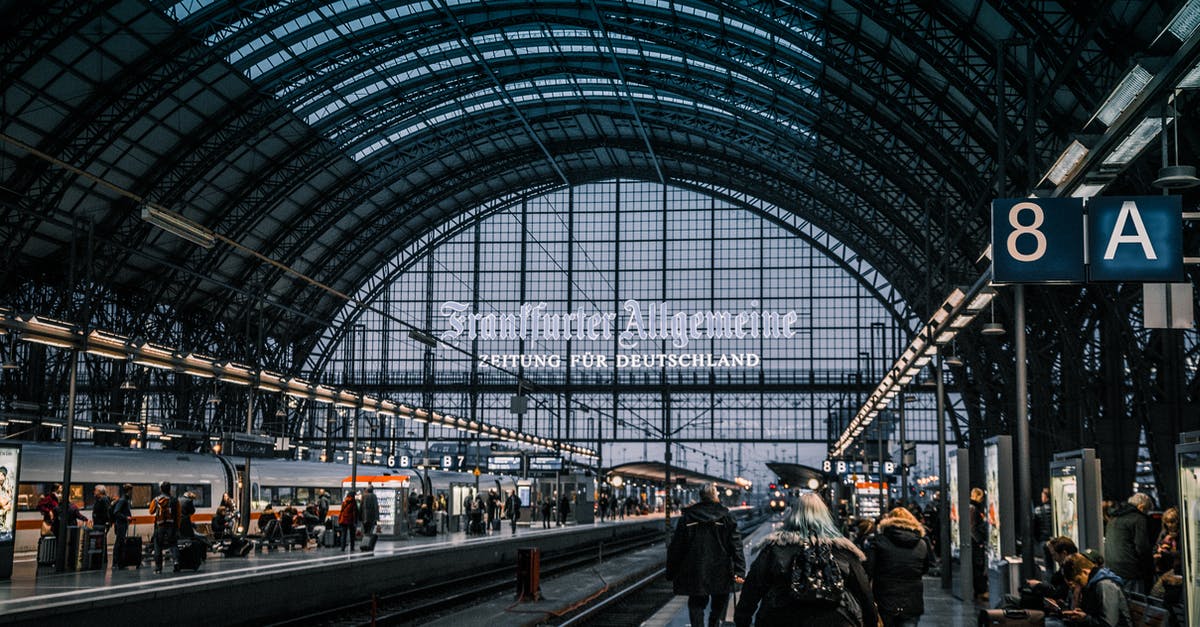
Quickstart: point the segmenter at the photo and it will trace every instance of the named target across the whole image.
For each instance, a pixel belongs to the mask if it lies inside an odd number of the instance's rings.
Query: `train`
[[[71,498],[90,519],[94,488],[102,484],[114,500],[122,484],[132,485],[131,505],[135,516],[131,532],[149,540],[154,528],[147,508],[161,481],[170,481],[175,495],[195,493],[196,514],[191,519],[198,525],[207,525],[225,493],[239,501],[244,459],[218,455],[161,450],[77,445],[73,448],[71,486],[62,496]],[[331,514],[336,515],[351,478],[350,464],[276,459],[253,459],[250,466],[251,487],[250,512],[261,512],[267,504],[303,506],[323,490],[330,495]],[[517,479],[503,475],[397,468],[359,463],[357,470],[359,488],[368,484],[393,490],[397,511],[410,491],[445,496],[452,516],[459,513],[466,497],[478,491],[517,489]],[[42,494],[63,480],[65,446],[61,444],[23,443],[19,481],[14,501],[17,509],[15,551],[35,551],[42,527],[42,516],[35,508]]]

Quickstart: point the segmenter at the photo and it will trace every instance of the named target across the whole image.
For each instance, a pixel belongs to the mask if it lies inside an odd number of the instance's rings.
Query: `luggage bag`
[[[57,537],[50,535],[39,537],[37,552],[37,556],[36,561],[39,566],[49,565],[53,565],[55,562],[57,547]]]
[[[373,533],[371,534],[365,534],[360,545],[360,551],[373,551],[378,539],[378,534]]]
[[[1003,626],[1008,627],[1043,627],[1045,623],[1045,616],[1044,612],[1037,610],[1011,609],[989,609],[980,611],[977,624],[981,627]]]
[[[141,537],[136,535],[132,535],[126,537],[117,548],[115,566],[118,568],[129,566],[141,567],[143,550]]]
[[[180,543],[178,551],[179,555],[179,563],[176,565],[181,569],[186,569],[195,571],[199,569],[205,559],[207,551],[207,547],[203,542],[195,540],[188,540]]]

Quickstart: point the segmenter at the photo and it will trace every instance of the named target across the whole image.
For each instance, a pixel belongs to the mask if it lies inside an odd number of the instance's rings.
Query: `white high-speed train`
[[[196,513],[191,519],[198,524],[209,523],[225,492],[239,501],[243,459],[209,454],[107,447],[80,444],[74,445],[70,491],[63,491],[90,519],[95,485],[103,485],[114,500],[122,484],[132,484],[133,532],[148,539],[153,533],[153,519],[148,512],[149,501],[157,494],[160,481],[170,481],[177,496],[189,491],[196,493]],[[251,512],[259,512],[269,503],[303,506],[322,490],[330,494],[331,514],[336,515],[351,474],[350,464],[255,458],[251,463]],[[16,551],[35,551],[43,520],[35,506],[44,492],[62,481],[64,466],[64,445],[58,444],[23,443],[19,483],[14,501],[17,508]],[[425,471],[358,464],[358,484],[386,482],[398,488],[404,497],[409,489],[419,492],[445,495],[454,514],[466,494],[497,487],[513,488],[512,478],[435,470]]]

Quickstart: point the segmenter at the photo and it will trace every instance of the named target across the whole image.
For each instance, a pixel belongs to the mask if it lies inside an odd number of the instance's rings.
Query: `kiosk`
[[[359,475],[355,483],[353,476],[344,478],[342,484],[343,490],[349,490],[354,484],[360,492],[360,504],[362,499],[361,492],[368,486],[372,487],[379,505],[379,520],[376,534],[385,537],[393,537],[408,529],[404,519],[398,514],[406,512],[409,483],[409,477],[400,475],[372,476]]]
[[[1186,620],[1184,624],[1193,625],[1200,624],[1200,432],[1188,432],[1180,435],[1180,442],[1177,448],[1177,466],[1179,474],[1181,557]]]
[[[1103,521],[1101,509],[1102,502],[1100,460],[1096,458],[1094,449],[1082,449],[1055,454],[1050,464],[1050,486],[1052,514],[1052,536],[1067,536],[1075,542],[1081,552],[1088,549],[1103,550]]]
[[[984,517],[987,525],[986,562],[988,570],[989,594],[993,607],[997,607],[1006,594],[1016,593],[1019,587],[1019,575],[1018,558],[1013,557],[1016,552],[1013,484],[1012,441],[1010,436],[995,436],[984,441],[984,468],[985,510]]]
[[[973,600],[975,595],[972,567],[972,549],[970,539],[970,470],[968,449],[956,449],[948,452],[947,474],[950,527],[951,567],[953,579],[958,583],[953,592],[960,600],[969,601]]]
[[[0,443],[0,580],[10,579],[12,575],[15,544],[17,497],[22,450],[21,445],[13,443]]]

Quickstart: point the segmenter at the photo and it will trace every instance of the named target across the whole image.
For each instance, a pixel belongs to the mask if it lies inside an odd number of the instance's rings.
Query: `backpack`
[[[164,523],[178,523],[176,512],[177,506],[177,501],[173,498],[163,495],[156,497],[155,524]]]
[[[801,543],[801,549],[792,557],[789,567],[789,580],[788,593],[794,604],[800,604],[822,606],[833,608],[841,605],[846,594],[844,577],[833,554],[832,544],[813,541]]]

